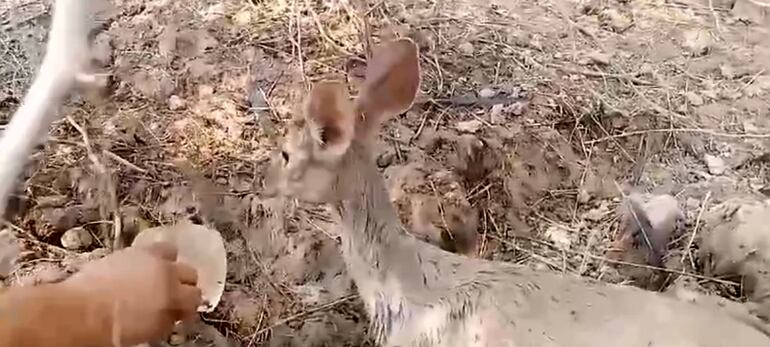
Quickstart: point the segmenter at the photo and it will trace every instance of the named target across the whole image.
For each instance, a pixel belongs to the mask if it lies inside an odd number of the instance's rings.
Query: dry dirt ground
[[[662,291],[679,280],[739,302],[746,298],[740,279],[708,276],[699,248],[709,227],[703,212],[735,196],[757,199],[770,197],[770,39],[765,12],[747,6],[748,0],[600,0],[454,1],[252,0],[118,0],[94,40],[95,62],[113,77],[108,93],[70,100],[43,149],[32,157],[7,227],[23,241],[24,251],[5,284],[26,285],[54,280],[131,239],[139,230],[183,218],[215,226],[225,236],[229,265],[226,293],[215,313],[203,315],[204,333],[196,341],[247,346],[313,346],[370,345],[364,313],[339,255],[333,218],[324,207],[263,197],[262,171],[311,83],[324,78],[348,79],[354,85],[371,44],[404,35],[420,44],[423,84],[419,100],[410,111],[385,124],[377,158],[406,223],[429,235],[438,213],[444,229],[458,234],[456,249],[478,256]],[[15,110],[42,55],[51,3],[38,0],[5,0],[0,7],[0,129]],[[684,211],[685,224],[670,237],[662,269],[612,249],[620,227],[616,210],[624,195],[633,192],[672,194]],[[419,197],[439,203],[411,211]],[[461,246],[463,232],[474,243],[471,248]]]

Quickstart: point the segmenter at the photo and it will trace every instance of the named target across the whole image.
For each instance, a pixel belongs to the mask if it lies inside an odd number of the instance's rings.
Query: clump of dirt
[[[672,195],[664,195],[646,196],[634,193],[626,197],[620,207],[620,222],[618,234],[607,252],[608,259],[632,265],[630,266],[619,266],[619,270],[624,276],[634,280],[635,284],[649,288],[660,288],[662,279],[666,276],[661,276],[654,268],[665,268],[670,243],[677,237],[681,235],[684,229],[684,215],[677,200]],[[638,264],[652,266],[653,268],[644,268],[634,267]]]
[[[668,250],[668,244],[675,235],[683,229],[684,216],[678,205],[677,200],[671,195],[661,195],[650,197],[646,203],[640,195],[632,195],[627,197],[621,212],[621,220],[619,237],[616,241],[619,245],[618,251],[622,253],[641,248],[644,254],[645,263],[655,266],[661,266]]]
[[[455,158],[455,165],[463,165],[466,169],[456,167],[452,170],[441,163],[429,160],[430,153],[438,150],[439,142],[462,146],[471,139],[448,133],[442,137],[435,137],[435,142],[411,149],[408,153],[404,153],[407,164],[399,165],[392,165],[385,169],[384,175],[388,183],[390,195],[398,210],[403,223],[409,226],[411,231],[428,242],[438,245],[448,251],[471,255],[479,252],[478,219],[479,212],[471,206],[466,188],[471,179],[479,179],[468,175],[468,166],[475,164],[471,160],[478,159],[477,149],[468,148],[462,153],[466,158]],[[473,136],[471,140],[480,141]],[[477,166],[473,169],[484,169]]]
[[[766,320],[770,320],[770,274],[768,270],[770,265],[770,200],[764,201],[736,198],[728,201],[711,209],[705,219],[710,230],[704,236],[703,251],[710,262],[705,264],[707,273],[719,276],[732,275],[743,276],[745,291],[749,298],[758,305],[756,313]]]

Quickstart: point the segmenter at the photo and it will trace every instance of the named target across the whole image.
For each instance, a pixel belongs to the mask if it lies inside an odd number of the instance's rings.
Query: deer
[[[352,99],[344,82],[331,80],[318,81],[313,85],[299,111],[291,119],[279,150],[274,151],[264,179],[265,195],[329,205],[338,216],[341,233],[341,253],[368,315],[372,337],[381,346],[501,347],[560,346],[580,347],[717,346],[770,346],[770,335],[759,319],[753,316],[726,313],[716,307],[699,306],[670,296],[633,287],[614,285],[508,263],[468,257],[448,252],[417,239],[402,224],[390,199],[374,158],[373,149],[379,128],[388,119],[405,112],[412,106],[420,85],[419,49],[411,39],[403,38],[379,44],[373,51],[358,95]]]

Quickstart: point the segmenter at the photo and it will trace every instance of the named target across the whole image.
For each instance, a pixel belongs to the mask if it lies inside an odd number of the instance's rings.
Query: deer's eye
[[[281,151],[281,155],[285,163],[288,163],[290,157],[289,156],[288,152],[284,151]]]

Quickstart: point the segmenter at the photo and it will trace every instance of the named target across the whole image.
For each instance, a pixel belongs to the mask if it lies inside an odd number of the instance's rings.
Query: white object
[[[178,249],[178,261],[194,267],[198,273],[198,281],[197,286],[201,289],[204,302],[198,309],[199,312],[211,312],[218,304],[224,291],[227,269],[226,251],[224,247],[224,242],[219,232],[201,225],[194,224],[188,221],[184,221],[171,226],[162,226],[143,230],[135,238],[132,246],[145,246],[159,241],[174,243]]]

